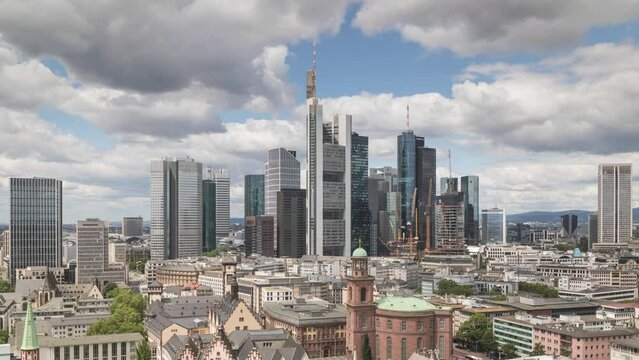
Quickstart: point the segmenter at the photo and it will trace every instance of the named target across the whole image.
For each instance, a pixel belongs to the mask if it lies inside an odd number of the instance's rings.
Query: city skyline
[[[409,9],[391,11],[393,5],[369,0],[357,5],[338,1],[321,9],[289,6],[263,10],[259,4],[247,5],[251,13],[298,20],[263,29],[248,26],[258,21],[233,19],[206,29],[191,26],[203,22],[214,24],[215,14],[201,2],[190,4],[198,22],[178,14],[178,7],[167,3],[142,5],[177,19],[170,30],[177,34],[199,34],[182,43],[166,38],[165,49],[181,49],[159,57],[156,49],[136,46],[141,38],[99,33],[111,16],[96,19],[80,4],[61,7],[56,1],[41,5],[45,10],[69,15],[59,17],[94,23],[96,39],[74,27],[45,23],[23,16],[26,5],[11,1],[0,5],[0,84],[12,84],[0,90],[0,138],[6,145],[0,152],[0,204],[9,204],[9,177],[45,176],[63,180],[65,195],[64,224],[93,216],[112,221],[137,214],[150,218],[148,173],[151,159],[190,156],[208,166],[231,169],[231,217],[243,215],[243,175],[262,172],[268,148],[281,147],[298,151],[300,163],[304,163],[305,136],[304,71],[311,66],[311,42],[317,42],[318,93],[327,119],[336,114],[353,114],[353,129],[369,137],[370,167],[393,165],[396,154],[394,139],[406,129],[405,105],[411,108],[410,128],[439,152],[438,164],[447,164],[443,157],[449,147],[453,150],[453,176],[472,174],[481,177],[480,202],[485,207],[499,206],[511,214],[531,210],[597,209],[597,164],[639,161],[635,140],[637,106],[631,96],[638,84],[626,80],[639,73],[637,9],[594,4],[575,13],[550,3],[527,8],[512,4],[511,17],[459,17],[478,8],[458,6],[457,11],[446,12],[436,3],[424,2]],[[431,31],[446,20],[464,22],[469,32],[446,32],[438,39]],[[96,12],[122,11],[125,21],[121,31],[133,31],[142,13],[124,7],[118,10],[106,9]],[[91,44],[93,51],[74,52],[60,38]],[[532,18],[540,21],[535,39],[526,38],[525,23]],[[196,39],[204,37],[219,40],[225,51],[203,46]],[[123,60],[113,59],[105,67],[105,55],[115,47]],[[0,223],[9,223],[8,206],[0,206]],[[150,29],[162,30],[166,24],[150,21]],[[447,166],[438,166],[438,179],[448,174]],[[260,34],[252,41],[241,41],[248,34]],[[558,180],[572,191],[559,192]],[[425,14],[418,23],[409,14]],[[635,194],[631,207],[639,205]]]

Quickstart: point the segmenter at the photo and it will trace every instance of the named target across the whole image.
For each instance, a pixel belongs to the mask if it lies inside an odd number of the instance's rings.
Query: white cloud
[[[395,1],[377,0],[364,0],[353,22],[355,26],[370,35],[389,30],[398,31],[404,39],[416,42],[428,49],[447,49],[464,56],[479,54],[507,53],[515,51],[534,52],[577,44],[591,27],[620,24],[639,17],[639,0],[623,0],[612,3],[596,0],[566,0],[562,1],[548,0],[523,1],[481,0],[470,1],[460,0],[439,1],[435,0]]]

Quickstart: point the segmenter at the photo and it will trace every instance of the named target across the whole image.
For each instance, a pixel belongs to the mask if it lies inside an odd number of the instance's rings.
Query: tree
[[[483,314],[474,314],[469,319],[462,323],[455,337],[455,341],[464,345],[468,348],[477,352],[487,353],[493,350],[497,350],[498,346],[493,336],[492,321]]]
[[[547,285],[538,283],[519,282],[519,292],[525,292],[532,293],[540,295],[545,298],[555,298],[559,297],[558,291],[555,289]]]
[[[106,284],[102,290],[102,293],[105,298],[110,298],[112,297],[108,296],[111,291],[118,288],[116,284],[110,282]]]
[[[143,320],[146,307],[146,303],[141,295],[132,293],[129,289],[116,289],[110,290],[109,295],[114,295],[112,304],[110,309],[112,314],[109,317],[101,319],[92,324],[88,330],[86,335],[93,335],[116,334],[136,332],[145,334]]]
[[[221,245],[217,247],[217,248],[204,253],[203,254],[204,256],[211,257],[216,257],[222,253],[225,252],[229,251],[229,247],[226,245]]]
[[[583,254],[589,251],[588,247],[588,243],[589,241],[588,237],[581,237],[579,240],[579,248]]]
[[[368,335],[364,335],[363,344],[362,355],[362,359],[365,360],[372,360],[372,351],[369,343],[369,339]]]
[[[0,293],[12,292],[11,291],[11,285],[8,281],[4,280],[0,280]]]
[[[436,292],[439,295],[458,295],[469,296],[474,295],[475,292],[473,287],[468,285],[460,285],[454,281],[446,279],[442,279],[437,283],[438,289]]]
[[[0,329],[0,344],[7,344],[8,342],[9,336],[9,332],[6,330]]]
[[[531,351],[530,356],[540,356],[545,355],[545,350],[542,344],[540,343],[536,343],[533,348],[532,353]]]
[[[140,360],[150,360],[150,347],[148,341],[144,340],[136,349],[137,359]]]
[[[516,350],[516,348],[513,344],[509,343],[505,343],[507,344],[502,345],[500,350],[502,354],[501,358],[504,359],[513,359],[518,357]]]

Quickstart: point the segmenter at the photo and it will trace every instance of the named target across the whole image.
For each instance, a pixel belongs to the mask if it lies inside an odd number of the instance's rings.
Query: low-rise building
[[[460,326],[472,316],[477,314],[481,314],[490,319],[498,317],[513,316],[516,312],[513,308],[500,306],[481,306],[479,307],[467,307],[459,309],[455,309],[453,312],[453,334],[456,334]]]
[[[588,300],[599,300],[622,301],[628,301],[636,299],[639,295],[639,291],[636,285],[633,287],[602,287],[580,290],[559,290],[559,296],[563,298],[568,298]]]
[[[559,298],[544,298],[515,296],[511,296],[505,301],[500,301],[488,300],[489,303],[502,306],[511,307],[524,312],[530,315],[557,317],[564,314],[589,315],[594,315],[600,307],[598,303],[590,301]]]
[[[265,303],[261,313],[264,319],[265,327],[269,329],[284,329],[290,333],[297,343],[302,346],[311,359],[328,356],[344,356],[346,351],[345,336],[346,312],[343,306],[331,304],[324,301],[307,301],[299,298],[294,304],[270,303]]]
[[[611,342],[610,347],[610,360],[639,360],[639,340],[635,339],[630,340],[620,340]]]
[[[136,348],[144,341],[144,337],[138,333],[126,333],[124,334],[116,334],[78,337],[70,337],[61,339],[45,336],[38,339],[40,346],[40,360],[81,359],[104,359],[137,360]]]
[[[156,280],[165,285],[178,285],[182,286],[193,283],[197,283],[199,274],[202,273],[201,269],[195,265],[184,264],[180,265],[169,265],[159,266],[156,270]]]

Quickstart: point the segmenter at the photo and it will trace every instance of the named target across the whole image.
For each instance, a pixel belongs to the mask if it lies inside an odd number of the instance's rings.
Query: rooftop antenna
[[[409,108],[409,104],[407,104],[406,109],[406,123],[407,129],[410,129],[410,125]]]
[[[451,155],[451,151],[452,150],[448,149],[448,153],[449,169],[449,177],[447,183],[447,192],[452,192],[452,185],[451,187],[452,179],[452,166]]]
[[[313,41],[312,48],[312,69],[306,72],[306,99],[316,98],[316,43],[317,42]]]

